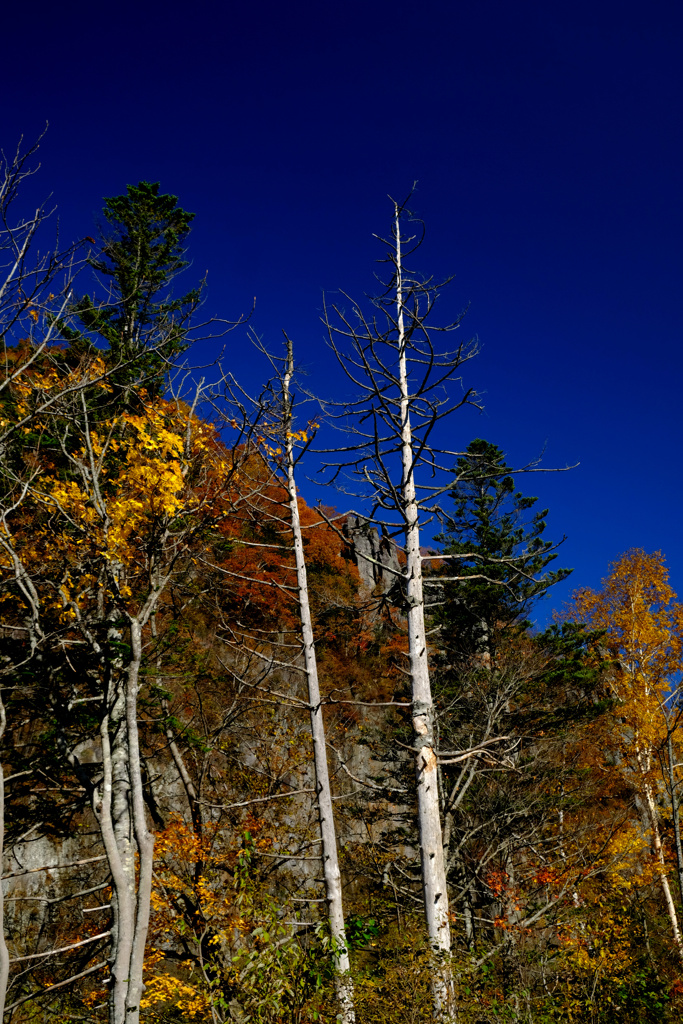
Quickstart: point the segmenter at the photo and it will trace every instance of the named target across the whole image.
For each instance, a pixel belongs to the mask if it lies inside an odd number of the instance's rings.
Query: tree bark
[[[101,722],[100,733],[102,745],[103,771],[101,802],[97,806],[97,794],[94,799],[95,809],[112,878],[112,946],[109,960],[111,972],[108,1012],[109,1024],[124,1024],[129,965],[134,925],[134,901],[135,879],[133,852],[131,844],[126,761],[125,695],[121,681],[110,677],[107,698],[108,709]]]
[[[425,912],[430,943],[437,954],[448,954],[451,950],[449,910],[440,814],[434,732],[434,711],[428,666],[418,508],[414,475],[414,457],[406,351],[407,342],[404,318],[401,240],[399,206],[395,205],[396,258],[396,303],[397,307],[402,473],[401,492],[403,503],[406,561],[406,590],[413,721],[418,805],[418,817]],[[435,971],[432,989],[434,1009],[437,1018],[449,1013],[452,1003],[452,981],[449,966],[445,964]]]
[[[95,795],[95,808],[112,877],[112,947],[110,956],[111,972],[108,1015],[110,1024],[139,1024],[139,1005],[143,990],[143,963],[150,911],[154,839],[147,828],[144,800],[137,719],[137,697],[139,685],[139,672],[142,655],[141,624],[133,617],[130,623],[131,657],[124,675],[117,667],[116,678],[110,677],[108,699],[109,711],[103,717],[100,730],[103,761],[103,778],[100,805]],[[135,860],[136,848],[138,855],[137,879]]]
[[[129,665],[126,692],[126,717],[129,758],[129,772],[132,800],[132,823],[139,858],[135,922],[131,949],[126,1002],[126,1024],[138,1024],[140,1016],[140,1000],[144,991],[143,976],[144,957],[150,914],[153,866],[154,838],[147,826],[142,777],[142,770],[137,719],[137,700],[139,688],[139,673],[142,657],[142,629],[139,621],[133,617],[130,624],[131,634],[132,658]]]
[[[287,340],[287,363],[282,382],[285,436],[283,442],[286,454],[288,495],[297,575],[299,608],[310,714],[320,831],[322,843],[323,869],[330,931],[333,942],[336,971],[335,984],[343,1024],[355,1024],[354,997],[353,983],[350,976],[350,962],[346,939],[342,897],[341,877],[338,860],[336,833],[327,758],[325,732],[320,693],[305,560],[294,471],[294,449],[291,431],[292,423],[290,385],[293,372],[293,354],[291,342]]]
[[[653,837],[653,842],[660,880],[675,943],[679,959],[683,961],[683,940],[680,930],[675,906],[669,884],[659,826],[657,809],[650,784],[645,782],[644,790]]]

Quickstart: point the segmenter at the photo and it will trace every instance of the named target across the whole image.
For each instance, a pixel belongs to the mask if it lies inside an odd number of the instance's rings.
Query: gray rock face
[[[380,589],[381,593],[386,593],[396,581],[396,575],[400,570],[396,546],[386,535],[360,516],[349,515],[342,529],[352,548],[362,583],[372,590]]]

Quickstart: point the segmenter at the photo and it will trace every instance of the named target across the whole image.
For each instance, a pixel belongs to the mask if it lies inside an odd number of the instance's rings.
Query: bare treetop
[[[439,446],[432,437],[436,425],[464,405],[480,407],[475,389],[464,384],[460,368],[478,353],[477,338],[464,339],[453,348],[440,348],[440,336],[459,330],[467,310],[443,325],[432,320],[439,293],[453,278],[438,282],[408,269],[403,262],[419,249],[424,239],[424,226],[403,203],[392,202],[395,208],[390,238],[377,237],[387,250],[381,262],[390,266],[390,276],[381,282],[382,292],[368,299],[369,309],[342,292],[351,304],[349,312],[339,304],[324,303],[323,319],[331,347],[343,372],[356,389],[356,396],[345,402],[324,402],[327,420],[347,434],[349,443],[320,452],[337,456],[326,463],[330,482],[340,483],[346,472],[364,481],[364,495],[373,501],[373,516],[378,509],[399,512],[399,529],[404,523],[402,488],[390,467],[401,454],[408,414],[410,418],[411,457],[405,471],[411,478],[420,465],[426,466],[428,483],[414,484],[419,492],[418,505],[432,504],[437,496],[454,486],[450,459],[462,454]],[[415,225],[419,229],[412,234],[407,233]]]

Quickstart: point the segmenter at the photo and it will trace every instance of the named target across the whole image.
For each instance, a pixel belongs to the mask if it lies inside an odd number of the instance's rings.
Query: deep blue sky
[[[465,330],[480,337],[482,354],[468,369],[467,380],[485,392],[486,411],[453,419],[451,447],[461,448],[478,435],[504,446],[512,463],[528,462],[547,442],[547,465],[582,464],[571,473],[533,478],[522,485],[550,506],[549,535],[568,534],[560,562],[576,567],[571,586],[598,585],[610,562],[631,545],[665,551],[676,587],[683,592],[683,533],[681,527],[681,205],[683,7],[675,1],[539,3],[376,0],[327,3],[138,2],[49,4],[43,1],[4,12],[1,145],[11,150],[22,133],[31,140],[49,120],[37,191],[54,193],[64,240],[93,232],[103,196],[120,193],[130,181],[158,180],[197,216],[190,243],[195,276],[209,270],[207,311],[234,318],[258,300],[253,325],[274,345],[286,327],[319,392],[335,381],[319,321],[321,292],[343,288],[355,296],[372,289],[373,261],[379,254],[371,233],[388,229],[388,193],[401,197],[418,178],[414,206],[428,225],[422,268],[456,276],[443,316],[471,302]],[[233,335],[226,356],[231,369],[248,376],[254,369],[244,338]],[[568,584],[552,600],[558,605],[571,588]]]

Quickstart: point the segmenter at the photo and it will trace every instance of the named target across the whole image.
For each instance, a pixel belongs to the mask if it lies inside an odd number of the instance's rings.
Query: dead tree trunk
[[[427,656],[419,519],[414,476],[415,465],[410,410],[410,394],[406,353],[407,340],[404,307],[402,257],[399,206],[395,205],[397,338],[400,402],[401,452],[402,464],[401,494],[405,521],[406,591],[410,669],[413,702],[412,715],[415,748],[419,830],[425,912],[429,938],[436,951],[447,954],[450,950],[450,933],[448,895],[444,862],[434,732],[434,712]],[[436,1013],[441,1013],[451,1003],[449,971],[436,973],[433,995]]]
[[[294,446],[292,430],[292,401],[290,386],[293,373],[293,359],[292,344],[287,340],[287,361],[282,380],[284,448],[286,454],[287,486],[298,588],[298,598],[312,735],[324,877],[330,932],[333,941],[336,972],[335,983],[343,1024],[354,1024],[355,1017],[349,955],[346,940],[341,883],[331,789],[329,777],[325,733],[308,588],[307,575],[294,470]]]
[[[408,633],[413,691],[413,722],[418,793],[418,814],[425,908],[429,937],[435,949],[448,953],[451,948],[451,929],[449,923],[449,897],[447,893],[443,857],[434,735],[434,712],[427,660],[427,636],[425,626],[425,603],[422,582],[422,557],[420,553],[420,526],[415,485],[415,464],[407,358],[407,336],[403,306],[402,255],[398,204],[395,208],[396,266],[396,310],[398,362],[398,378],[400,398],[400,432],[402,473],[400,487],[405,523],[405,587],[408,609]],[[439,1007],[449,1001],[445,989],[437,994]]]
[[[392,234],[384,261],[392,267],[391,277],[380,296],[371,300],[374,309],[368,317],[358,303],[353,303],[351,315],[334,305],[334,322],[326,306],[323,318],[332,348],[344,373],[358,390],[354,401],[324,404],[328,418],[340,420],[350,436],[347,446],[325,450],[335,460],[327,463],[333,482],[347,469],[359,478],[372,508],[368,521],[386,526],[391,536],[404,536],[405,571],[396,572],[401,581],[407,623],[418,814],[424,905],[428,936],[436,958],[432,989],[435,1019],[443,1019],[452,1013],[452,981],[447,959],[450,948],[449,908],[440,813],[435,726],[426,637],[424,588],[420,543],[421,521],[438,511],[438,497],[454,487],[454,474],[449,468],[458,453],[436,448],[431,437],[439,423],[462,405],[475,403],[471,389],[452,402],[444,386],[450,381],[459,381],[458,368],[476,352],[476,344],[459,345],[451,352],[438,353],[431,333],[456,330],[462,317],[440,329],[428,324],[439,287],[405,270],[404,249],[413,242],[411,253],[420,245],[419,235],[406,239],[401,231],[406,206],[395,202]],[[423,468],[426,480],[416,479]]]

